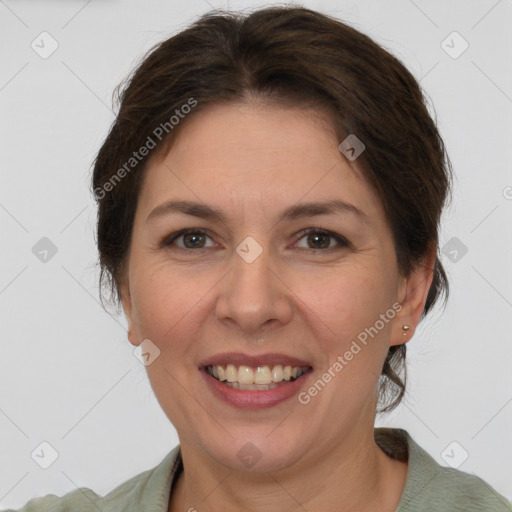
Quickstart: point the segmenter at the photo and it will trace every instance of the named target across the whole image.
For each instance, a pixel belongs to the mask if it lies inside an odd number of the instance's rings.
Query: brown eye
[[[197,229],[189,229],[185,230],[182,230],[172,234],[163,241],[161,245],[162,247],[166,247],[174,245],[180,249],[199,249],[208,248],[205,246],[206,240],[210,238],[203,230]],[[176,244],[176,240],[183,240],[182,244]]]
[[[204,244],[204,235],[200,233],[187,233],[183,235],[182,234],[184,245],[188,248],[193,248],[200,247],[202,248]]]
[[[343,246],[348,246],[349,244],[343,237],[332,232],[316,228],[311,228],[304,231],[299,239],[299,240],[306,238],[308,246],[306,249],[316,250],[317,249],[322,249],[322,250],[335,248],[337,245],[330,245],[333,239],[338,245],[338,247]]]

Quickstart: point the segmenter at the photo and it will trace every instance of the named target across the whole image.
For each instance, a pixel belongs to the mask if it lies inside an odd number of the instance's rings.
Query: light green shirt
[[[402,429],[374,428],[376,443],[389,455],[400,460],[408,459],[408,469],[405,487],[395,512],[477,512],[512,512],[512,505],[489,485],[480,478],[458,470],[441,466]],[[143,472],[124,482],[103,497],[98,495],[90,489],[83,487],[70,492],[61,497],[51,494],[31,500],[17,512],[121,512],[167,512],[172,486],[183,469],[179,444],[154,468]],[[3,512],[16,512],[12,509]]]

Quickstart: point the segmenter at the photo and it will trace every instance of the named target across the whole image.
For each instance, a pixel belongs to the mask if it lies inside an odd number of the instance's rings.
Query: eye
[[[173,233],[165,238],[161,243],[161,247],[166,247],[175,245],[180,249],[204,249],[209,247],[206,244],[206,240],[211,238],[203,229],[189,228]],[[324,250],[337,248],[330,243],[334,240],[338,244],[338,248],[343,247],[350,246],[350,243],[343,237],[335,233],[325,230],[317,228],[308,228],[300,233],[298,240],[305,238],[308,244],[312,244],[312,247],[305,247],[305,249],[314,250]],[[183,244],[176,244],[176,240],[182,240]],[[218,245],[214,243],[210,247],[215,247]]]
[[[201,249],[206,248],[204,244],[206,238],[210,238],[205,231],[200,229],[191,228],[176,232],[167,237],[162,241],[161,246],[163,247],[168,246],[175,245],[176,240],[182,239],[185,246],[177,245],[178,248],[183,249]]]
[[[349,242],[341,236],[329,231],[317,228],[309,228],[301,233],[299,240],[303,238],[307,237],[307,243],[311,243],[314,247],[306,247],[306,249],[314,250],[319,249],[323,250],[336,248],[335,246],[331,246],[331,241],[334,240],[338,243],[338,247],[343,246],[350,246]]]

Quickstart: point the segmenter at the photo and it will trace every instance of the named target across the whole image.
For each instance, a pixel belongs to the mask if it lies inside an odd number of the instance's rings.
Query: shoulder
[[[20,509],[15,510],[11,509],[0,512],[67,512],[71,510],[76,510],[82,512],[117,512],[121,510],[134,512],[143,509],[166,512],[171,484],[181,460],[179,445],[168,453],[164,459],[155,467],[138,474],[118,486],[104,496],[99,495],[89,488],[83,487],[78,488],[60,497],[54,494],[48,494],[44,496],[31,499]]]
[[[430,476],[429,481],[422,481],[420,485],[413,486],[401,502],[397,512],[402,512],[426,510],[431,510],[451,512],[457,511],[472,512],[512,512],[512,506],[506,499],[480,477],[451,468],[439,466],[438,470]]]
[[[42,511],[62,512],[70,510],[71,506],[77,510],[82,510],[85,512],[89,512],[98,504],[101,497],[89,488],[81,487],[62,496],[58,496],[54,494],[48,494],[44,496],[30,499],[21,509],[12,509],[2,510],[2,512],[44,512]]]
[[[406,484],[396,512],[416,512],[436,510],[438,512],[453,512],[457,511],[472,512],[512,512],[512,506],[507,500],[486,482],[478,476],[438,464],[422,447],[418,445],[404,429],[395,429],[383,428],[375,430],[375,438],[377,443],[387,454],[396,458],[402,458],[405,452],[408,459],[408,468]]]

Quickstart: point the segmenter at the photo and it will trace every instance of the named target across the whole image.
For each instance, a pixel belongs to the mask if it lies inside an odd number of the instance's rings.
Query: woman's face
[[[123,305],[129,324],[129,342],[140,347],[147,355],[147,374],[160,405],[177,430],[182,446],[196,449],[201,456],[235,469],[254,468],[268,471],[308,463],[331,452],[343,440],[357,443],[373,434],[378,379],[389,345],[403,343],[401,326],[419,316],[422,306],[411,312],[406,306],[406,281],[399,276],[391,233],[379,199],[355,169],[338,148],[340,141],[319,112],[265,107],[255,104],[232,104],[207,108],[186,121],[167,156],[149,164],[137,207]],[[259,389],[237,389],[207,373],[230,380],[261,383]],[[431,282],[427,279],[419,286],[421,303]],[[172,234],[185,229],[193,231],[172,241]],[[289,378],[290,372],[305,371],[296,381]],[[333,208],[326,203],[335,201],[351,206]],[[181,202],[172,208],[161,207],[170,202]],[[309,202],[326,206],[305,207]]]

